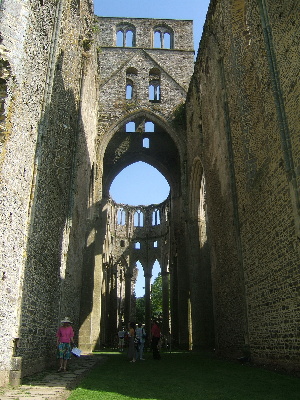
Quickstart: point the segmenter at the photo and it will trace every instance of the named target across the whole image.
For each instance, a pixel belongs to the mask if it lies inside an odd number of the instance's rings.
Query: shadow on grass
[[[122,400],[126,399],[153,400],[172,400],[176,399],[195,400],[300,400],[299,379],[262,369],[217,359],[210,355],[197,353],[164,353],[160,361],[154,360],[150,354],[146,355],[146,360],[129,363],[125,354],[112,354],[106,353],[107,361],[94,369],[72,393],[68,400],[100,400]]]

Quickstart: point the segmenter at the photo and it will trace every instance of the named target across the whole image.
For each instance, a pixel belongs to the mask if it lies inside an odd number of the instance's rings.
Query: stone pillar
[[[145,323],[146,331],[150,337],[151,325],[151,308],[150,289],[152,273],[146,273],[144,274],[145,278]]]
[[[188,264],[185,247],[186,243],[185,234],[184,230],[178,225],[175,238],[176,240],[176,254],[177,264],[173,266],[177,271],[177,294],[177,304],[178,316],[177,314],[178,322],[178,338],[179,340],[178,344],[180,348],[185,349],[189,348],[188,318],[189,289]]]
[[[162,272],[162,308],[163,312],[162,331],[163,335],[168,336],[170,332],[169,331],[169,273],[165,271],[166,272]]]
[[[118,329],[118,323],[117,296],[117,267],[118,266],[114,265],[111,268],[110,275],[110,279],[109,302],[109,327],[108,338],[110,346],[114,345],[115,336]]]
[[[125,291],[124,310],[124,316],[126,328],[130,321],[131,309],[131,296],[132,278],[132,274],[130,271],[126,271],[128,272],[125,272]]]
[[[173,344],[177,347],[179,343],[179,331],[178,308],[178,289],[177,266],[177,256],[174,256],[172,262],[170,266],[170,289],[171,311],[171,331]]]
[[[11,360],[11,368],[9,378],[9,382],[11,386],[15,387],[20,385],[21,383],[21,379],[22,361],[22,357],[13,356]]]

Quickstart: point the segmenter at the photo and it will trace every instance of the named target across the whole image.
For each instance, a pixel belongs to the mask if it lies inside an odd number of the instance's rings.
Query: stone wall
[[[191,172],[197,156],[201,161],[207,186],[207,204],[209,228],[209,241],[211,252],[216,347],[222,353],[230,356],[247,354],[249,348],[254,362],[278,365],[287,369],[299,368],[299,286],[299,167],[299,142],[296,138],[299,121],[298,105],[299,85],[295,72],[299,67],[299,22],[296,16],[299,12],[299,5],[292,1],[254,1],[212,1],[201,42],[197,62],[188,97],[189,145],[188,149],[189,167]]]
[[[86,41],[90,40],[93,21],[92,6],[88,1],[77,5],[73,2],[7,1],[2,2],[1,26],[2,34],[2,59],[9,64],[10,75],[5,77],[6,96],[2,121],[5,127],[5,134],[1,138],[1,253],[2,257],[1,268],[2,283],[1,288],[1,348],[5,349],[1,354],[1,383],[7,383],[9,376],[11,355],[21,356],[23,373],[42,369],[44,365],[49,364],[49,359],[55,360],[56,330],[60,320],[66,314],[73,318],[78,330],[79,305],[78,300],[81,287],[81,264],[85,235],[85,223],[88,204],[89,176],[93,160],[92,136],[96,131],[95,61],[86,48]],[[93,107],[81,106],[86,97],[94,99]],[[13,349],[13,338],[19,338],[18,348]]]
[[[192,30],[192,21],[165,20],[174,32],[175,41],[173,49],[154,49],[151,39],[154,27],[161,24],[163,20],[140,19],[98,18],[99,28],[98,40],[99,52],[99,70],[101,78],[100,85],[100,100],[101,108],[100,113],[99,134],[103,135],[111,130],[111,121],[119,121],[126,117],[130,121],[130,116],[141,110],[146,110],[169,124],[174,117],[173,113],[178,105],[185,100],[186,93],[193,69]],[[136,47],[116,47],[116,31],[119,23],[135,24]],[[150,102],[148,93],[149,83],[149,71],[154,68],[158,68],[160,72],[161,86],[161,102]],[[126,81],[126,72],[132,68],[136,70],[135,91],[135,97],[130,101],[125,99]],[[181,68],[177,68],[180,63]]]
[[[299,4],[293,1],[250,0],[212,0],[187,98],[187,135],[185,131],[185,99],[193,64],[192,21],[119,18],[94,18],[91,1],[2,0],[1,4],[0,71],[0,202],[1,303],[0,308],[0,383],[17,382],[20,375],[40,370],[55,359],[56,330],[61,318],[67,315],[73,319],[76,335],[83,350],[95,349],[101,337],[100,327],[106,324],[106,306],[102,299],[106,297],[105,269],[110,260],[106,239],[109,234],[106,205],[111,181],[123,167],[140,159],[147,161],[164,173],[170,184],[170,231],[168,235],[172,333],[176,343],[184,347],[215,347],[219,353],[232,358],[250,354],[254,362],[278,366],[288,369],[299,369],[299,209],[299,78]],[[121,48],[115,45],[118,29],[135,32],[134,46]],[[154,48],[153,34],[157,30],[162,36],[171,32],[171,48]],[[161,99],[149,100],[149,83],[160,78]],[[133,99],[126,99],[126,87],[129,77],[133,83]],[[124,132],[127,121],[136,121],[135,132]],[[142,147],[142,138],[148,135],[153,147]],[[155,132],[145,132],[145,124],[154,121]]]
[[[181,245],[183,214],[181,210],[182,205],[180,201],[182,182],[182,169],[184,165],[185,138],[183,132],[182,109],[194,63],[192,28],[192,21],[138,19],[128,18],[104,18],[98,17],[95,29],[99,76],[99,104],[98,135],[96,144],[98,180],[97,192],[98,198],[95,202],[95,218],[91,223],[93,234],[89,235],[84,262],[84,273],[85,287],[82,295],[80,341],[82,348],[89,351],[100,345],[100,336],[106,340],[106,326],[111,326],[110,322],[106,323],[107,309],[105,305],[107,287],[104,282],[107,276],[106,266],[110,261],[111,255],[105,245],[110,240],[107,228],[109,214],[106,207],[109,196],[110,185],[117,174],[124,168],[134,162],[143,160],[156,168],[166,176],[171,188],[172,217],[176,231],[176,236],[172,230],[172,251],[176,252],[176,245],[180,250],[181,260],[175,268],[180,268],[180,274],[185,276],[185,249]],[[173,39],[171,48],[155,48],[152,38],[156,27],[162,32],[169,31]],[[126,46],[117,46],[116,36],[119,28],[125,35],[127,29],[134,33],[134,44]],[[186,298],[188,292],[186,279],[180,279],[179,287],[184,285],[183,298],[176,306],[184,308],[184,312],[177,312],[185,322],[187,313]],[[149,99],[149,85],[153,79],[159,82],[161,95],[159,99]],[[187,323],[182,323],[175,333],[187,343]],[[128,80],[132,81],[133,95],[131,99],[126,99],[126,88]],[[147,132],[146,122],[153,122],[155,132]],[[128,132],[125,127],[128,122],[134,122],[135,126]],[[149,139],[150,144],[149,148],[143,146],[143,138]],[[129,311],[125,319],[128,324]],[[147,318],[150,326],[150,313]],[[101,321],[101,334],[99,320]]]

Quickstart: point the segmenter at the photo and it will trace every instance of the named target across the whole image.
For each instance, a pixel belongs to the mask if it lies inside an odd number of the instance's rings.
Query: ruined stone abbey
[[[300,53],[300,3],[292,0],[211,0],[196,61],[194,57],[192,21],[101,17],[94,16],[92,0],[2,0],[0,4],[0,252],[1,256],[0,349],[0,384],[5,385],[18,377],[39,371],[55,361],[56,331],[60,321],[66,315],[73,319],[79,347],[86,352],[110,344],[120,325],[135,318],[133,289],[137,262],[141,263],[145,280],[145,313],[147,330],[151,319],[151,278],[154,261],[159,261],[162,276],[163,330],[177,348],[194,350],[207,349],[232,360],[247,354],[255,364],[276,367],[289,371],[300,371]],[[144,161],[163,173],[170,186],[170,195],[163,203],[137,206],[116,203],[109,195],[111,183],[122,170],[136,161]]]

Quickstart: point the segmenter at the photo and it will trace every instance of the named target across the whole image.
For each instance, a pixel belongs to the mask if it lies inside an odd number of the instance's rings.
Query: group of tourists
[[[143,356],[145,344],[148,337],[144,326],[140,323],[136,326],[135,322],[131,322],[128,327],[128,332],[123,328],[118,332],[119,344],[119,350],[123,351],[126,344],[128,345],[128,357],[131,362],[135,362],[138,360],[144,360]],[[152,323],[150,339],[151,348],[153,352],[153,359],[159,360],[161,358],[160,354],[161,334],[160,328],[158,322],[154,320]]]
[[[135,323],[131,322],[128,327],[128,331],[125,331],[124,327],[118,332],[119,350],[124,352],[125,345],[128,344],[128,357],[131,362],[135,362],[138,360],[144,360],[143,356],[145,343],[148,337],[144,327],[140,322],[136,327]],[[70,318],[66,317],[61,321],[61,325],[57,331],[57,357],[60,361],[58,372],[63,372],[67,370],[67,362],[71,357],[72,351],[72,347],[75,347],[74,340],[74,332]],[[152,323],[150,339],[151,347],[153,354],[153,359],[158,360],[162,357],[160,356],[161,338],[161,332],[158,321],[153,320]]]

